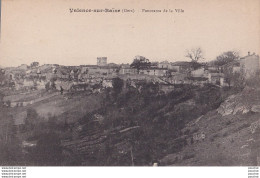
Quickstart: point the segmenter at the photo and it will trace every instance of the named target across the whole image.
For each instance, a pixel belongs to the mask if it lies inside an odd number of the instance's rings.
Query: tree
[[[15,126],[13,117],[9,115],[9,113],[5,111],[7,110],[1,109],[0,112],[0,159],[0,165],[17,165],[22,158],[20,144],[21,144],[19,140],[17,139],[16,134],[16,128]]]
[[[0,95],[0,107],[2,106],[4,99],[3,101],[4,96],[5,96],[3,92],[1,90]]]
[[[123,80],[117,77],[118,78],[113,78],[112,83],[114,96],[117,97],[120,92],[121,94],[121,92],[123,88],[124,83]]]
[[[238,59],[239,57],[238,53],[234,51],[228,51],[221,54],[222,55],[217,56],[215,62],[214,60],[214,64],[218,66],[222,66],[229,63],[234,61]]]
[[[60,90],[61,96],[63,94],[63,90],[64,90],[62,86],[60,86]],[[84,89],[85,91],[85,86]]]
[[[141,94],[144,99],[145,104],[148,104],[154,96],[157,96],[159,92],[159,84],[157,83],[148,82],[150,83],[145,83],[142,85]]]
[[[203,53],[201,49],[202,48],[194,48],[190,50],[186,50],[185,58],[186,57],[191,59],[191,67],[195,70],[199,68],[200,66],[201,68],[201,64],[198,61],[205,58],[203,58]]]
[[[229,87],[230,87],[233,76],[233,73],[232,68],[226,68],[226,70],[224,70],[224,78],[226,82],[227,84],[228,82]]]
[[[151,62],[148,61],[150,60],[142,56],[136,56],[134,59],[134,60],[130,66],[130,67],[135,68],[136,68],[138,73],[139,73],[140,69],[147,69],[151,67]]]
[[[45,165],[51,166],[49,165],[55,166],[60,165],[62,161],[62,152],[61,141],[60,137],[57,133],[53,132],[48,132],[50,133],[46,133],[42,134],[38,141],[35,151],[35,152],[31,153],[33,154],[32,157],[34,161],[35,161],[37,165],[42,165],[47,166]]]
[[[234,88],[240,90],[242,90],[244,88],[245,84],[245,80],[244,76],[240,73],[236,72],[234,73],[233,73],[232,77],[232,81],[234,85]]]
[[[224,73],[224,77],[225,81],[229,86],[230,88],[231,84],[232,84],[234,88],[238,89],[242,89],[244,86],[244,77],[241,73],[237,72],[233,72],[232,68],[231,67],[227,67],[223,72]]]
[[[38,67],[39,66],[39,62],[32,62],[30,66],[32,67],[30,68]]]
[[[2,83],[3,82],[6,80],[5,75],[5,73],[3,69],[0,69],[0,86]]]
[[[8,115],[4,110],[1,110],[0,113],[1,118],[0,121],[0,142],[6,144],[10,142],[14,137],[15,135],[15,126],[13,117]]]
[[[203,59],[203,53],[201,49],[202,48],[194,48],[190,50],[186,50],[185,58],[186,57],[191,59],[191,62],[197,62],[201,59]]]
[[[45,85],[46,92],[47,91],[51,90],[50,89],[50,82],[47,82]]]
[[[38,114],[35,109],[32,108],[28,108],[27,111],[27,116],[25,120],[25,125],[28,130],[30,130],[34,128],[38,122],[39,118]]]
[[[50,88],[53,90],[57,89],[56,88],[56,83],[55,85],[56,78],[51,78],[50,83]]]

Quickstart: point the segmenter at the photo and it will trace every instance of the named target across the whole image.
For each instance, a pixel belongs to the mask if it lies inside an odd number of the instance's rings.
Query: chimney
[[[248,51],[248,56],[250,56],[250,51]]]

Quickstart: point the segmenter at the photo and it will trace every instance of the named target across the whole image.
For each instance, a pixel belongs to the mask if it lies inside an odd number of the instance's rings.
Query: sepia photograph
[[[183,167],[197,166],[201,167],[218,166],[260,166],[260,0],[172,0],[104,0],[1,0],[0,61],[0,166],[76,166],[96,166],[101,167],[110,166]]]

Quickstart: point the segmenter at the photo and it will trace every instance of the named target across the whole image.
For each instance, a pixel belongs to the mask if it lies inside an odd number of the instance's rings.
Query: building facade
[[[100,66],[106,66],[107,64],[107,57],[97,57],[97,65]]]
[[[260,69],[259,59],[259,55],[255,55],[255,54],[254,52],[251,56],[250,52],[248,52],[248,55],[242,58],[240,58],[240,66],[241,70],[243,73],[246,79],[256,76],[257,72],[258,73]]]

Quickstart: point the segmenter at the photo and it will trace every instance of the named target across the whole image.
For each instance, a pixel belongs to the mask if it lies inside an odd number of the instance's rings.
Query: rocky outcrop
[[[260,105],[253,105],[251,109],[252,112],[260,112]]]
[[[213,110],[198,118],[191,121],[182,129],[182,133],[177,140],[179,142],[173,142],[172,145],[179,144],[181,139],[187,140],[181,150],[175,151],[171,151],[165,156],[160,159],[161,165],[184,166],[241,166],[246,165],[259,166],[258,156],[259,158],[260,132],[260,91],[256,89],[246,88],[245,90],[229,97],[223,102],[217,110]],[[192,137],[192,143],[187,139]]]
[[[239,94],[230,96],[225,102],[223,102],[217,110],[217,112],[223,116],[233,115],[240,114],[245,114],[250,112],[260,112],[260,107],[259,98],[260,92],[253,89],[246,88],[245,90],[240,93]]]

